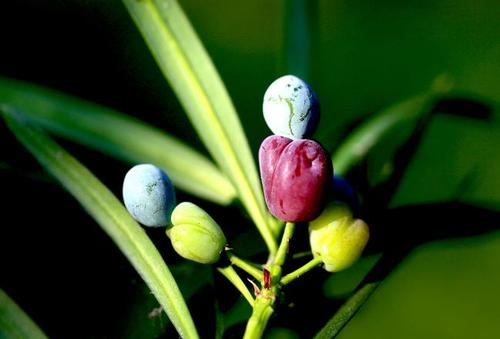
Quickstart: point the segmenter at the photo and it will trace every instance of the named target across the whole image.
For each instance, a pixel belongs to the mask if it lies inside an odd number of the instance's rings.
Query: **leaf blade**
[[[386,133],[395,128],[408,119],[413,119],[425,113],[430,104],[433,100],[433,96],[429,95],[420,95],[393,105],[375,115],[366,121],[353,132],[348,137],[332,155],[332,160],[335,169],[335,173],[343,176],[354,166],[360,162]]]
[[[327,339],[334,338],[349,321],[366,301],[373,292],[374,292],[378,285],[375,281],[371,283],[368,283],[363,286],[343,305],[340,308],[321,330],[315,335],[314,339]]]
[[[181,336],[187,338],[198,338],[197,332],[188,309],[176,283],[168,268],[159,253],[142,228],[132,218],[120,202],[93,174],[42,132],[26,125],[19,114],[4,108],[4,117],[9,127],[18,139],[32,154],[48,172],[52,174],[82,205],[112,239],[132,264],[144,280],[158,300]]]
[[[0,104],[11,106],[22,111],[29,120],[58,135],[83,144],[133,164],[138,163],[153,163],[165,169],[177,187],[192,194],[223,205],[230,203],[236,195],[233,186],[214,164],[197,152],[177,139],[149,125],[108,108],[89,103],[45,88],[5,78],[0,78]]]
[[[29,316],[0,288],[0,337],[4,338],[19,338],[42,339],[48,338],[45,334]]]
[[[271,230],[274,226],[271,216],[267,213],[255,164],[245,135],[235,109],[223,84],[212,62],[181,8],[176,1],[145,1],[123,0],[126,7],[138,27],[164,75],[174,90],[194,127],[210,153],[232,182],[243,204],[259,230],[271,252],[276,251],[277,245]]]

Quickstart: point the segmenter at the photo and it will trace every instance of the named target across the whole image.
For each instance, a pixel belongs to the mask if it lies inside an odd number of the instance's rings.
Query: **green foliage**
[[[2,105],[8,105],[22,111],[28,120],[56,134],[96,149],[123,160],[132,163],[152,163],[162,167],[167,171],[177,187],[198,196],[222,204],[228,204],[234,197],[235,193],[231,184],[219,170],[212,163],[197,152],[182,142],[153,127],[112,110],[74,98],[37,86],[9,79],[0,79],[0,96],[2,100]]]
[[[476,4],[465,0],[422,3],[295,1],[285,3],[256,1],[237,5],[225,0],[208,5],[193,1],[182,1],[186,14],[174,0],[126,0],[106,3],[100,1],[66,2],[74,13],[54,3],[40,5],[34,2],[31,18],[27,5],[14,20],[20,32],[10,30],[8,14],[0,19],[1,28],[10,34],[0,59],[0,74],[44,84],[48,88],[0,77],[0,109],[15,135],[103,228],[144,280],[133,284],[133,273],[126,272],[128,291],[119,295],[122,305],[105,298],[89,305],[109,310],[109,319],[97,319],[97,309],[81,308],[82,298],[92,300],[94,291],[71,290],[74,295],[50,295],[51,300],[74,299],[75,317],[86,321],[90,332],[103,327],[120,337],[158,337],[178,333],[186,337],[240,337],[249,318],[247,336],[341,338],[444,338],[488,338],[499,332],[496,319],[500,313],[497,289],[500,275],[495,258],[499,256],[500,163],[497,154],[500,147],[499,116],[499,5],[491,0]],[[361,201],[353,216],[366,219],[371,235],[366,254],[349,269],[331,275],[318,269],[303,279],[297,279],[321,263],[310,257],[305,227],[288,224],[280,248],[277,242],[281,227],[266,211],[253,155],[268,133],[260,114],[263,92],[272,80],[285,73],[295,73],[309,81],[321,100],[322,116],[315,138],[331,151],[335,171],[351,182]],[[177,187],[211,214],[226,234],[230,250],[216,264],[217,270],[184,261],[172,251],[164,234],[140,228],[125,212],[120,201],[85,168],[41,130],[72,141],[64,145],[84,160],[87,151],[74,144],[87,146],[128,163],[153,162],[167,171]],[[92,23],[111,22],[100,49],[78,36],[57,39],[57,34],[37,35],[37,17],[58,28],[72,26],[59,18],[73,18],[77,12]],[[88,220],[70,222],[71,232],[56,225],[69,223],[54,210],[37,215],[37,222],[61,235],[39,239],[48,248],[64,248],[63,243],[81,241],[67,235],[89,232]],[[22,244],[30,239],[33,228],[20,239],[10,237],[9,229],[28,226],[21,221],[0,228],[0,248],[6,273],[25,266],[11,248],[22,248],[31,263],[40,264],[36,254]],[[5,296],[0,295],[0,329],[29,330],[37,327]],[[52,86],[81,94],[120,107],[124,89],[132,82],[138,98],[124,98],[123,106],[137,100],[128,112],[136,112],[139,119],[47,89]],[[23,166],[7,132],[0,140],[7,143],[0,165],[4,185],[21,176]],[[47,333],[67,337],[63,312],[41,305],[33,314]],[[8,198],[3,213],[7,215],[58,203],[57,196],[34,202],[29,192]],[[119,56],[92,73],[85,63],[94,50],[99,51],[94,63],[111,50]],[[144,123],[146,113],[157,110],[166,113],[166,132]],[[23,293],[34,283],[21,284],[13,273],[1,277],[0,285],[9,283]],[[110,168],[102,174],[115,194],[117,169]],[[80,73],[54,72],[63,59]],[[60,276],[46,278],[56,291],[58,280],[72,281],[63,269]],[[194,148],[200,138],[215,163]],[[53,61],[37,56],[52,50],[63,58]],[[92,276],[93,267],[65,267]],[[83,72],[103,82],[80,83]],[[195,129],[182,123],[178,102]],[[88,244],[89,249],[110,256],[115,252]],[[123,270],[124,263],[109,268],[108,278]],[[169,135],[174,131],[189,137],[187,144]],[[108,86],[106,76],[115,77],[116,94]],[[45,50],[36,41],[56,41]],[[79,60],[70,50],[88,52]],[[240,201],[249,218],[237,211]],[[17,325],[5,325],[5,315]],[[270,282],[264,278],[263,267],[268,270]],[[27,183],[40,175],[29,173]],[[229,288],[218,272],[234,285]],[[142,35],[136,32],[129,13]],[[70,262],[75,253],[66,251]]]
[[[497,259],[500,254],[499,231],[481,236],[436,242],[424,245],[416,249],[384,280],[359,312],[340,334],[339,338],[365,338],[368,332],[371,338],[422,338],[423,336],[431,338],[489,338],[500,330],[498,322],[498,306],[500,302],[498,291],[500,272]],[[468,226],[474,227],[480,225],[472,223]]]
[[[0,338],[13,339],[17,338],[44,339],[48,337],[43,332],[29,317],[4,291],[0,289]]]
[[[155,247],[139,224],[134,220],[119,200],[89,171],[74,158],[55,143],[44,133],[25,124],[22,115],[9,109],[4,109],[3,115],[8,125],[21,143],[27,148],[46,170],[56,178],[79,202],[113,240],[130,261],[151,289],[182,337],[194,338],[198,337],[193,321],[175,281],[168,268]]]
[[[137,25],[163,73],[172,86],[197,132],[207,148],[219,165],[230,178],[238,193],[239,197],[261,233],[268,247],[273,253],[276,249],[276,243],[272,234],[274,224],[271,217],[266,211],[254,160],[253,159],[241,124],[223,83],[214,67],[212,62],[181,8],[175,0],[159,1],[149,1],[123,0],[126,6]]]

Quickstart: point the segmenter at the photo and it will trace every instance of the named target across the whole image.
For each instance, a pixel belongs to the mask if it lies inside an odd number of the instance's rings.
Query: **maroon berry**
[[[321,212],[325,189],[329,182],[332,172],[331,163],[324,149],[317,142],[306,139],[292,140],[286,137],[273,135],[266,138],[260,146],[259,157],[261,176],[266,202],[271,214],[282,220],[291,222],[308,221],[314,219]]]

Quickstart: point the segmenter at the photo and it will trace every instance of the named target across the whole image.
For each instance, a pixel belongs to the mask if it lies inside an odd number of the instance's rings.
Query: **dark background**
[[[499,208],[500,175],[498,113],[500,98],[500,7],[496,1],[316,1],[304,8],[306,17],[290,16],[292,2],[272,1],[233,2],[232,1],[180,1],[213,59],[239,112],[254,154],[263,138],[269,134],[261,113],[261,100],[266,87],[274,78],[291,71],[309,80],[322,102],[322,120],[315,136],[328,149],[333,151],[345,134],[360,120],[397,101],[427,90],[438,75],[445,74],[454,82],[453,96],[483,104],[489,109],[488,121],[449,115],[433,120],[390,206],[394,208],[419,203],[440,203],[457,200],[494,211]],[[77,202],[49,178],[2,124],[0,132],[0,179],[2,198],[0,233],[0,286],[52,337],[153,337],[166,324],[165,318],[149,320],[147,315],[157,304],[125,258]],[[4,1],[0,6],[0,75],[41,84],[134,115],[182,139],[205,152],[178,103],[120,1],[30,1]],[[424,228],[430,235],[422,243],[439,238],[459,238],[418,247],[397,259],[405,259],[343,333],[345,337],[431,337],[487,337],[498,332],[500,270],[496,259],[500,253],[500,240],[495,217],[466,219],[476,231],[456,232],[448,224],[443,236],[440,227],[452,218],[433,219],[431,212],[423,222],[436,226]],[[59,140],[119,196],[122,178],[130,166],[72,143]],[[213,306],[206,303],[215,292],[219,296],[232,289],[218,278],[214,287],[206,287],[189,302],[205,338],[213,332]],[[275,326],[291,326],[303,336],[311,335],[334,311],[319,311],[318,319],[298,327],[299,311],[283,311]],[[316,272],[301,285],[323,291],[331,306],[337,304],[340,297],[329,289],[341,288],[324,273]],[[250,231],[249,221],[239,219],[238,206],[224,209],[180,193],[180,199],[194,200],[218,215],[241,224],[241,231]],[[179,264],[161,230],[148,231],[170,265]],[[302,19],[311,32],[310,40],[289,34]],[[297,307],[309,307],[301,290],[289,291]],[[371,265],[374,256],[360,263],[361,272]],[[412,213],[406,211],[391,224],[400,223]],[[383,246],[375,244],[367,253],[376,255]],[[228,305],[237,297],[227,292]],[[309,286],[320,280],[324,289]],[[462,187],[471,174],[473,183]],[[195,265],[188,273],[204,269]],[[471,214],[485,216],[474,209]],[[453,207],[445,212],[455,214]]]

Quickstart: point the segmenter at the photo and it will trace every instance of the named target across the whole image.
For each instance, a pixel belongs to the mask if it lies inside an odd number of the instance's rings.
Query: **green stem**
[[[292,272],[286,275],[281,279],[281,283],[282,285],[286,285],[312,269],[316,267],[322,263],[322,259],[319,257],[315,258],[314,258],[304,265]]]
[[[295,224],[290,222],[286,222],[285,228],[283,236],[279,247],[276,255],[273,261],[273,264],[276,265],[280,266],[284,264],[288,250],[289,246],[289,243],[293,235],[295,228]]]
[[[247,287],[243,281],[239,276],[232,266],[228,266],[226,267],[218,267],[217,270],[233,284],[241,293],[249,303],[251,307],[252,306],[254,305],[254,300],[250,292]]]
[[[283,234],[282,239],[275,256],[271,258],[270,262],[265,269],[264,273],[268,272],[270,276],[266,278],[265,273],[262,278],[262,287],[260,291],[258,291],[254,305],[252,314],[247,324],[244,336],[244,339],[254,339],[261,338],[264,332],[268,322],[274,310],[274,304],[280,291],[280,286],[279,282],[281,278],[282,266],[285,262],[289,247],[289,244],[295,229],[295,224],[287,221]]]
[[[312,256],[312,252],[310,251],[306,251],[302,252],[296,253],[292,255],[292,259],[299,259],[304,257],[308,257]]]
[[[261,338],[264,332],[270,317],[274,311],[273,306],[275,299],[272,290],[263,290],[261,294],[259,294],[255,301],[252,314],[247,324],[243,339],[257,339]]]
[[[377,281],[372,283],[367,283],[361,288],[349,299],[346,302],[334,315],[322,329],[316,335],[313,339],[329,339],[335,337],[349,321],[375,290],[378,285]]]
[[[262,277],[262,270],[258,269],[255,264],[249,262],[245,260],[240,258],[233,254],[229,252],[226,252],[228,258],[232,264],[241,269],[259,281]]]

